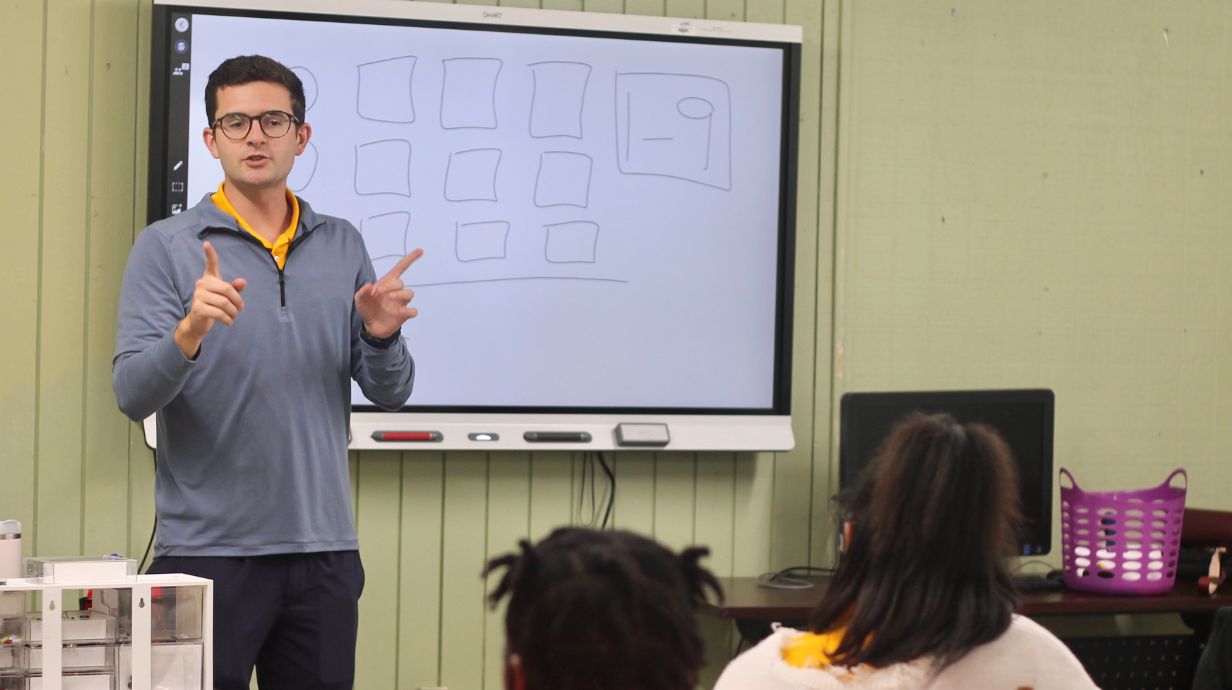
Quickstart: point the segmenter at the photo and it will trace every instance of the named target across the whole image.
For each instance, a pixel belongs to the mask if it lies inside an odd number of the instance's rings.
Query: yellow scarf
[[[843,639],[845,628],[823,633],[804,632],[800,634],[786,644],[782,651],[782,658],[788,664],[797,668],[808,668],[821,669],[832,665],[831,657]]]

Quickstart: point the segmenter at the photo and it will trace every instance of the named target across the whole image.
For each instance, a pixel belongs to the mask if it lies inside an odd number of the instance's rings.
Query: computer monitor
[[[840,491],[854,486],[860,474],[878,452],[895,424],[914,412],[949,414],[961,423],[983,422],[997,429],[1012,450],[1019,471],[1021,502],[1024,524],[1020,536],[1019,553],[1023,555],[1041,555],[1049,553],[1051,546],[1053,473],[1054,393],[1047,389],[1019,389],[1013,390],[936,391],[932,392],[852,392],[842,396],[840,408]]]

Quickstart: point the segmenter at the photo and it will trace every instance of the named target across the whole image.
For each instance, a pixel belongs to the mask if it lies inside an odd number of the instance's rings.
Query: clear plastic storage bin
[[[61,655],[62,669],[66,672],[101,671],[111,671],[115,669],[116,646],[111,645],[62,646]],[[15,670],[39,672],[43,669],[43,647],[14,648]]]
[[[89,643],[114,644],[116,640],[116,619],[99,612],[87,610],[88,611],[65,611],[62,617],[61,638],[64,643]],[[18,617],[11,617],[0,621],[0,644],[8,643],[8,646],[33,645],[41,645],[43,640],[43,623],[41,614],[33,613]]]

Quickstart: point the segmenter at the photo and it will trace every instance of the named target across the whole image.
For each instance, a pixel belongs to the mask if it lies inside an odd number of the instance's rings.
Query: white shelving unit
[[[152,592],[153,588],[174,588],[187,587],[202,588],[201,634],[202,652],[202,690],[213,688],[212,666],[213,584],[209,579],[180,574],[137,575],[119,579],[44,582],[45,578],[12,578],[0,582],[0,594],[8,592],[41,593],[42,635],[42,690],[62,690],[62,633],[63,597],[65,591],[95,589],[131,590],[132,690],[151,690],[152,632],[151,628]]]

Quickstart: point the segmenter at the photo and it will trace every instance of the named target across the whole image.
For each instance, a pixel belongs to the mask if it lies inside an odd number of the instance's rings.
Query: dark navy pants
[[[156,557],[147,571],[151,574],[184,573],[214,580],[214,685],[220,690],[247,690],[254,667],[261,690],[341,690],[353,687],[358,619],[358,600],[364,587],[364,572],[357,550],[247,557]]]

